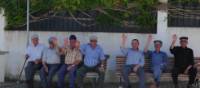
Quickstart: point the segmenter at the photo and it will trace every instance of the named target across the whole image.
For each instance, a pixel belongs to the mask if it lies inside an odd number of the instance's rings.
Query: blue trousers
[[[129,75],[132,71],[133,72],[134,65],[126,65],[123,67],[122,76],[124,81],[123,84],[124,88],[129,88],[130,86]],[[145,78],[144,71],[143,67],[140,67],[137,72],[136,72],[139,77],[139,88],[145,88]]]
[[[159,66],[156,66],[152,67],[152,69],[154,80],[155,81],[157,86],[159,86],[160,82],[160,77],[164,69],[163,67]]]
[[[26,68],[25,67],[25,72],[26,82],[28,86],[28,88],[33,88],[34,85],[33,84],[34,74],[35,76],[36,71],[41,69],[42,65],[40,64],[36,64],[33,62],[28,62]]]
[[[60,64],[47,64],[48,70],[48,72],[45,71],[44,67],[42,67],[42,69],[40,71],[40,75],[42,86],[44,88],[51,88],[51,83],[53,78],[60,66]]]
[[[65,76],[68,72],[69,74],[69,80],[70,78],[69,82],[70,86],[69,84],[69,88],[75,88],[75,84],[76,72],[77,67],[76,66],[70,69],[72,70],[68,71],[67,68],[69,65],[65,64],[64,64],[63,64],[59,70],[58,73],[58,81],[57,85],[58,83],[58,88],[65,88],[66,87],[65,82]]]

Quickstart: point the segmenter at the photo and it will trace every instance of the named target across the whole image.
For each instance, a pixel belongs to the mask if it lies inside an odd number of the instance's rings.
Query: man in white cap
[[[33,88],[33,79],[36,71],[40,69],[42,66],[41,62],[43,50],[44,50],[44,46],[41,44],[39,44],[39,38],[37,34],[33,34],[35,35],[32,35],[31,40],[32,44],[31,44],[27,47],[26,54],[26,58],[28,61],[27,65],[25,69],[25,73],[26,81],[28,88]]]
[[[155,40],[154,42],[154,46],[155,50],[152,50],[154,51],[148,49],[148,48],[150,45],[152,41],[152,35],[149,35],[147,41],[146,46],[145,44],[144,52],[147,57],[151,59],[151,70],[153,73],[154,80],[156,84],[157,87],[159,88],[160,86],[160,79],[162,72],[166,70],[168,59],[167,61],[168,57],[167,55],[166,52],[162,51],[161,50],[163,43],[161,40]]]
[[[90,43],[82,45],[80,48],[81,51],[84,56],[83,62],[83,66],[81,67],[80,68],[77,72],[77,78],[78,88],[83,88],[83,79],[86,73],[89,72],[97,72],[99,76],[98,81],[98,88],[103,88],[102,85],[103,85],[104,77],[104,65],[102,64],[105,59],[104,52],[100,45],[97,44],[97,37],[95,36],[91,36],[90,39]]]
[[[43,59],[42,57],[43,66],[41,70],[40,71],[40,76],[42,84],[42,87],[45,88],[52,88],[51,85],[52,80],[54,76],[59,69],[60,65],[60,57],[61,51],[57,43],[57,38],[55,37],[50,37],[48,41],[49,43],[49,47],[44,50]]]

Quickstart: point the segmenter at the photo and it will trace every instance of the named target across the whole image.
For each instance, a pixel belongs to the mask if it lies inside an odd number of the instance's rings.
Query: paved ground
[[[23,83],[9,82],[5,82],[7,83],[0,83],[0,88],[26,88],[25,84]],[[165,82],[161,83],[161,84],[160,88],[173,88],[173,86],[171,82]],[[118,88],[118,84],[116,83],[108,83],[110,84],[105,84],[105,87],[103,88]],[[186,88],[186,82],[180,82],[179,86],[180,84],[180,88]],[[36,84],[35,82],[35,88],[41,88],[40,85],[41,84],[37,82]],[[85,88],[92,88],[92,85],[88,83],[88,84],[85,85]],[[137,83],[133,83],[132,86],[132,88],[138,88],[137,85]],[[55,86],[55,84],[53,88],[57,88]]]

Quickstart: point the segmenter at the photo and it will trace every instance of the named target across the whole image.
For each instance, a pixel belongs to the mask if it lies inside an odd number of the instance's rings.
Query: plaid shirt
[[[65,50],[65,64],[74,64],[74,62],[78,60],[82,60],[82,55],[79,49],[73,49],[69,47],[66,47]]]

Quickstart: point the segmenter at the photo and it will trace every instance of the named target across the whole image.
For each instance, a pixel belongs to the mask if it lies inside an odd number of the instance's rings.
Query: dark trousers
[[[48,70],[48,72],[45,71],[44,67],[42,67],[42,69],[40,71],[40,77],[42,85],[43,88],[53,88],[51,87],[52,81],[52,80],[54,76],[58,70],[60,66],[60,64],[47,64]]]
[[[26,65],[25,72],[26,82],[28,86],[28,88],[33,88],[34,85],[33,84],[34,74],[35,76],[36,71],[41,69],[42,65],[43,64],[36,64],[33,62],[28,62],[27,67]]]
[[[122,72],[122,76],[124,81],[123,84],[124,88],[129,88],[130,86],[129,75],[132,71],[133,72],[134,65],[125,65],[123,68]],[[145,88],[145,78],[144,71],[143,67],[138,68],[138,71],[135,73],[138,75],[139,79],[139,88]]]
[[[184,72],[186,68],[185,69],[176,67],[174,67],[172,71],[172,77],[174,85],[177,85],[178,83],[178,75],[182,73],[184,73]],[[194,83],[197,73],[197,69],[193,67],[191,68],[190,68],[187,74],[189,75],[189,81],[188,85],[190,85]]]
[[[76,72],[77,67],[75,65],[73,68],[72,67],[70,71],[67,70],[68,66],[69,66],[71,65],[63,64],[59,70],[58,73],[58,81],[57,85],[58,83],[58,88],[65,88],[66,87],[65,82],[65,76],[68,72],[69,76],[69,88],[75,88],[75,84]]]
[[[99,77],[98,78],[98,86],[97,84],[98,88],[103,88],[104,76],[104,72],[100,71],[98,66],[94,67],[92,67],[82,66],[82,68],[81,66],[79,70],[78,68],[77,75],[77,84],[78,88],[83,88],[83,80],[87,72],[94,72],[98,73]]]

